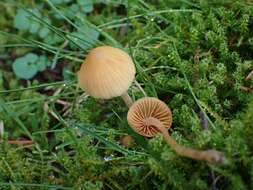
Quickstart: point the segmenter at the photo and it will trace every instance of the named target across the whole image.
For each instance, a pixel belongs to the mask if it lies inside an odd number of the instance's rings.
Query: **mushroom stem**
[[[129,108],[132,106],[133,102],[132,98],[131,98],[127,92],[124,92],[121,96],[121,97],[124,101],[125,103],[128,107]]]
[[[150,118],[145,119],[145,123],[151,126],[153,126],[157,128],[163,135],[166,141],[171,147],[177,153],[182,156],[188,157],[197,160],[201,160],[206,161],[210,163],[217,164],[225,164],[226,162],[226,160],[223,154],[223,153],[220,152],[215,150],[207,150],[201,151],[203,150],[198,150],[190,148],[188,148],[178,144],[169,134],[167,130],[163,125],[161,121],[153,117],[148,117]]]

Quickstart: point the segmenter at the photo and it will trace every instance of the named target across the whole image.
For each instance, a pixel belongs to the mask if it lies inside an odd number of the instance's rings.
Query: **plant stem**
[[[156,127],[163,135],[166,141],[176,153],[177,152],[179,155],[191,158],[197,160],[201,160],[206,161],[213,164],[225,164],[226,162],[226,160],[223,154],[223,153],[220,152],[215,150],[207,150],[201,151],[203,150],[198,150],[190,148],[188,148],[178,144],[169,134],[167,130],[163,125],[160,120],[157,119],[152,117],[150,117],[146,119],[146,123],[148,123],[148,124]]]
[[[143,94],[146,98],[147,96],[147,95],[143,88],[141,86],[136,79],[135,81],[134,81],[136,85]]]
[[[124,92],[121,96],[121,97],[124,101],[128,108],[130,108],[132,106],[133,102],[132,98],[131,98],[127,92]]]

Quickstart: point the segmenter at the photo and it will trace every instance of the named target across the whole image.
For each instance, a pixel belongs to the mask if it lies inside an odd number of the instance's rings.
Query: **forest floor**
[[[47,0],[43,1],[9,0],[0,0],[0,189],[6,190],[53,189],[79,190],[120,189],[139,189],[208,190],[236,190],[253,189],[253,7],[253,2],[249,0],[224,0],[220,1],[194,0],[120,0]],[[122,49],[132,57],[136,68],[136,80],[139,84],[133,83],[128,92],[135,101],[146,95],[156,97],[163,101],[170,107],[173,117],[173,123],[168,133],[181,145],[202,150],[215,149],[224,153],[227,163],[218,165],[194,160],[180,156],[168,146],[160,134],[148,139],[135,133],[128,124],[127,119],[128,109],[119,97],[108,100],[94,99],[77,86],[77,72],[91,48],[107,45]]]

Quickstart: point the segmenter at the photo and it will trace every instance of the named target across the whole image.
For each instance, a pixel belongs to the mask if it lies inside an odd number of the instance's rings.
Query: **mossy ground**
[[[11,1],[3,0],[0,4],[0,119],[4,124],[4,141],[0,145],[0,189],[114,189],[157,189],[232,190],[253,189],[253,78],[246,80],[247,75],[253,70],[253,2],[248,0],[232,1],[176,0],[160,0],[144,1],[140,0],[122,1],[86,1],[92,3],[87,6],[82,4],[83,1],[57,0],[44,2]],[[167,146],[160,135],[152,139],[146,139],[134,133],[128,125],[126,119],[127,109],[120,98],[104,101],[87,97],[76,85],[76,73],[89,49],[102,44],[110,45],[124,49],[133,57],[137,70],[136,78],[148,96],[157,97],[165,102],[173,110],[173,124],[171,134],[181,145],[202,149],[215,148],[225,153],[229,163],[221,166],[212,165],[180,157]],[[51,65],[28,80],[20,79],[13,73],[12,64],[18,57],[25,56],[28,52],[47,57]],[[13,21],[19,10],[25,10],[34,28],[38,22],[43,32],[14,25]],[[30,139],[35,143],[29,147],[9,145],[7,139],[17,140]],[[143,96],[143,92],[134,84],[128,92],[135,100]],[[122,146],[121,140],[124,135],[132,135],[134,142],[131,147]],[[69,11],[71,6],[77,12]],[[86,10],[80,11],[84,5]],[[81,29],[82,24],[86,27]]]

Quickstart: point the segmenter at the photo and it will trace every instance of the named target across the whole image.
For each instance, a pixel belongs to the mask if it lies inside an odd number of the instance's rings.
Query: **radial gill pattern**
[[[171,127],[172,121],[172,115],[171,111],[167,105],[163,102],[156,98],[152,97],[146,97],[138,100],[131,106],[128,112],[127,119],[129,124],[133,129],[135,131],[139,134],[146,137],[152,137],[158,133],[159,132],[156,127],[149,124],[146,119],[150,118],[151,117],[158,119],[162,123],[164,127],[169,128]]]

